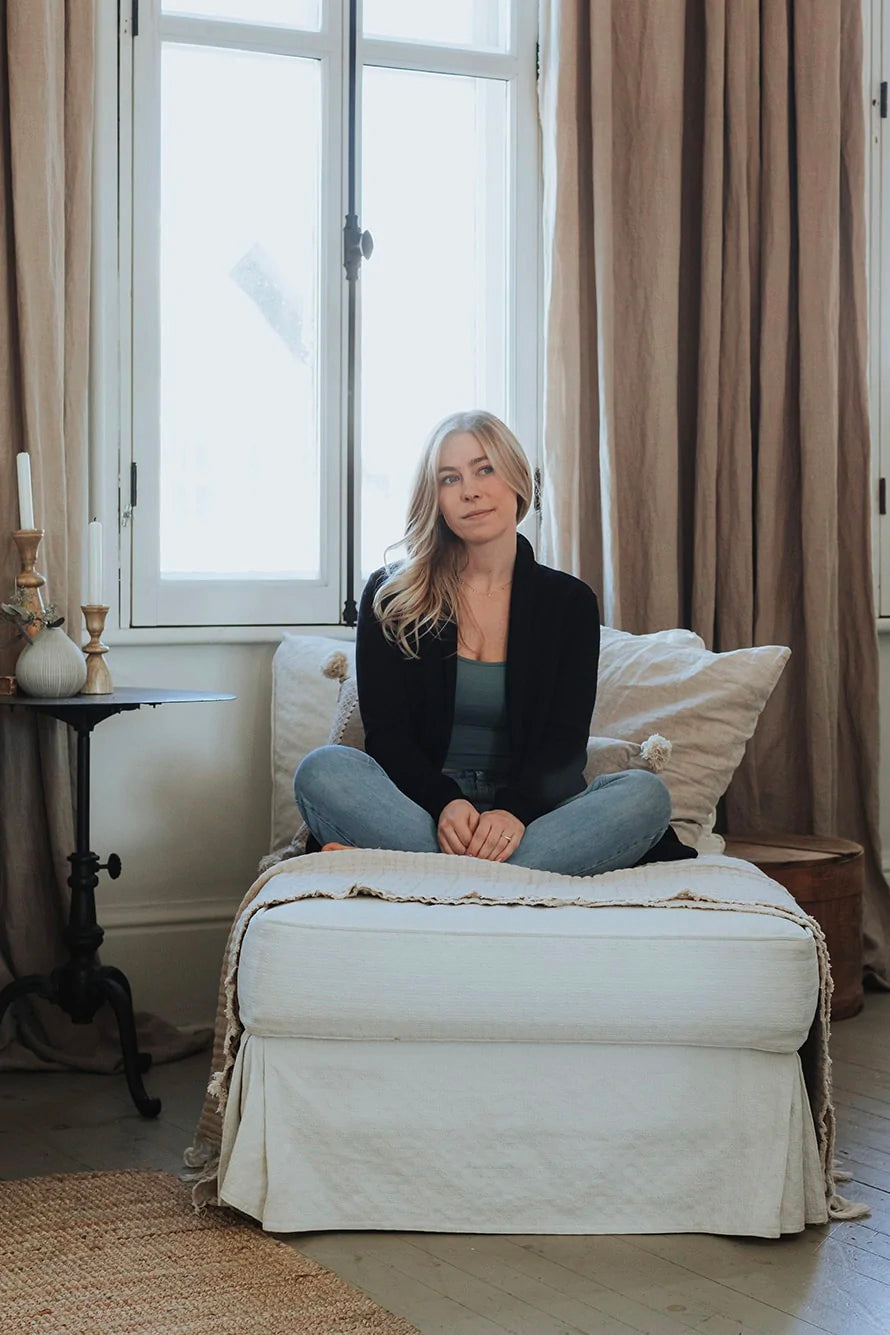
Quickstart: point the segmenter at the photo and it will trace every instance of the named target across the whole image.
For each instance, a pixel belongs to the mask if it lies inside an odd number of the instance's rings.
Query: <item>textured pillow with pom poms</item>
[[[640,744],[609,737],[590,737],[587,744],[587,761],[584,772],[585,779],[588,784],[602,775],[630,769],[647,769],[656,774],[663,770],[671,757],[672,743],[657,732]]]
[[[341,684],[336,709],[329,736],[329,744],[349,746],[359,750],[364,750],[364,731],[358,704],[356,677],[350,674],[350,667],[346,656],[341,652],[335,652],[322,669],[323,674],[330,678],[339,680]]]

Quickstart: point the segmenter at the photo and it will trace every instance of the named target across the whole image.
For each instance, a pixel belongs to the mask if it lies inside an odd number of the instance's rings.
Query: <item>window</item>
[[[120,248],[129,344],[131,428],[122,432],[122,626],[333,624],[352,620],[362,581],[402,532],[410,476],[426,433],[440,417],[461,407],[485,407],[506,419],[534,457],[538,432],[538,151],[535,88],[536,0],[452,0],[446,5],[389,0],[143,0],[121,28]]]

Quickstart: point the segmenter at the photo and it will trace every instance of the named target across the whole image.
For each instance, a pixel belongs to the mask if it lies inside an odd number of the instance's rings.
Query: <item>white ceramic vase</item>
[[[16,663],[15,672],[17,683],[23,693],[30,696],[44,698],[66,697],[78,694],[86,681],[86,660],[82,651],[60,626],[42,629],[20,655]]]

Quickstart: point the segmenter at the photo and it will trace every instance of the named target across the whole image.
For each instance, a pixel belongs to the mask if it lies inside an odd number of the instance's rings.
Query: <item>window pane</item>
[[[483,408],[505,417],[507,397],[507,262],[510,246],[507,218],[508,108],[507,85],[499,80],[366,67],[364,77],[362,224],[374,235],[374,254],[362,268],[362,387],[361,410],[362,498],[362,567],[365,575],[381,563],[385,547],[402,536],[412,472],[425,437],[440,418],[459,409]]]
[[[363,28],[364,36],[433,44],[463,46],[487,50],[506,50],[509,44],[509,0],[453,0],[440,4],[415,0],[363,0]]]
[[[320,0],[163,0],[162,9],[165,14],[182,15],[317,30],[320,25]]]
[[[317,577],[319,569],[319,407],[318,304],[321,107],[320,69],[316,60],[165,44],[162,57],[161,275],[161,570],[166,577]]]

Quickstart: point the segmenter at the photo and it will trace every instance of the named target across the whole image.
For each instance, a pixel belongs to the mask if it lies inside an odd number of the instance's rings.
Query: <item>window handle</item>
[[[344,265],[348,282],[357,280],[362,259],[368,260],[373,252],[374,244],[372,235],[368,230],[361,230],[356,215],[348,215],[343,231],[344,243]]]

